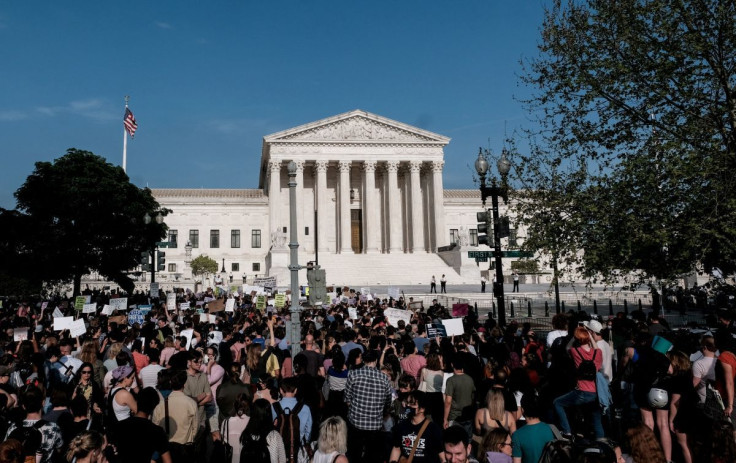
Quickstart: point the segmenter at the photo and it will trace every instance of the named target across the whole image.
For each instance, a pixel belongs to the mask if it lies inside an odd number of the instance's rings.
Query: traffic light
[[[487,211],[479,212],[476,214],[478,223],[477,225],[478,239],[478,244],[483,245],[492,246],[493,241],[492,232],[492,214],[490,210],[485,210]]]
[[[142,270],[146,272],[150,270],[149,259],[150,255],[148,251],[143,251],[145,252],[141,252],[141,258],[140,263]]]
[[[157,271],[162,272],[160,271],[165,271],[165,252],[163,252],[159,250],[157,254],[158,254],[157,265]]]
[[[326,294],[326,277],[325,270],[320,268],[319,266],[308,266],[307,271],[307,276],[309,287],[309,292],[308,296],[311,306],[320,305],[325,302]]]
[[[506,238],[510,236],[510,221],[508,217],[504,216],[499,219],[499,228],[498,232],[499,234],[499,238]]]

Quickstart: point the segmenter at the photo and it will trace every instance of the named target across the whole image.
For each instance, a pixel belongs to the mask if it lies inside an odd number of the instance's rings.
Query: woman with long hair
[[[235,406],[237,398],[241,395],[245,395],[249,404],[252,398],[252,391],[249,384],[244,384],[241,378],[239,363],[232,363],[229,367],[226,377],[218,388],[216,396],[216,402],[218,407],[220,422],[230,417],[235,416],[236,411]]]
[[[249,461],[263,461],[266,455],[272,463],[286,463],[286,455],[282,437],[274,427],[271,404],[265,399],[256,399],[251,407],[251,416],[240,437],[241,449],[241,459]]]
[[[431,350],[427,357],[427,363],[421,374],[421,378],[418,390],[426,392],[430,405],[432,420],[440,424],[443,419],[444,397],[442,391],[444,372],[443,358],[438,350]]]
[[[344,455],[347,451],[347,425],[344,419],[338,416],[333,416],[323,421],[319,428],[319,437],[317,445],[317,449],[314,453],[312,463],[348,463],[348,458]]]
[[[603,353],[598,349],[586,328],[578,325],[574,333],[574,345],[569,349],[569,353],[573,360],[578,375],[574,389],[554,400],[553,404],[558,417],[562,433],[567,437],[571,436],[572,430],[564,408],[578,405],[591,404],[592,423],[596,438],[604,438],[604,433],[601,418],[601,412],[596,403],[598,399],[596,391],[596,384],[595,373],[601,369]],[[585,360],[594,362],[595,371],[592,378],[580,374],[580,366]]]
[[[220,429],[221,435],[224,441],[231,445],[233,449],[232,463],[240,463],[241,446],[238,443],[241,436],[247,425],[250,420],[248,414],[250,410],[250,393],[240,393],[235,399],[233,406],[234,415],[223,420]]]
[[[347,380],[348,374],[345,357],[338,345],[332,349],[335,351],[332,357],[332,365],[328,368],[326,378],[323,384],[322,392],[325,399],[325,417],[339,416],[345,418],[347,415],[347,406],[344,401],[344,391]]]
[[[173,336],[167,336],[164,341],[164,346],[160,353],[160,357],[159,361],[160,365],[166,367],[170,358],[176,353],[175,341]]]
[[[73,383],[74,387],[71,399],[73,400],[78,396],[84,397],[88,404],[90,414],[89,418],[91,419],[95,416],[101,416],[104,403],[104,394],[102,389],[93,378],[94,374],[94,368],[91,363],[85,362],[78,370]]]
[[[505,429],[500,426],[489,431],[485,436],[479,448],[478,456],[480,461],[491,463],[512,463],[512,443],[511,434]]]
[[[503,392],[498,389],[490,389],[486,396],[486,406],[477,410],[475,417],[475,433],[480,436],[484,436],[491,430],[498,428],[502,428],[511,433],[516,432],[516,424],[514,416],[509,412],[505,410],[505,404]]]
[[[66,455],[67,462],[86,463],[102,463],[107,462],[104,452],[106,444],[104,436],[96,431],[84,431],[75,437],[70,441]]]
[[[109,347],[106,355],[106,359],[103,364],[107,371],[113,370],[118,367],[116,360],[117,355],[122,351],[123,347],[123,342],[114,342]]]
[[[83,362],[91,364],[94,370],[92,380],[102,389],[104,378],[107,372],[107,368],[105,367],[103,362],[99,359],[98,354],[99,348],[97,340],[88,340],[83,343],[80,354],[79,359]]]
[[[628,439],[631,450],[632,463],[667,463],[661,446],[652,429],[643,423],[639,424],[627,430],[626,435]]]
[[[258,343],[251,343],[247,348],[245,361],[243,366],[250,378],[250,385],[258,385],[260,379],[266,380],[266,378],[259,378],[258,374],[260,358],[262,351],[262,346]]]

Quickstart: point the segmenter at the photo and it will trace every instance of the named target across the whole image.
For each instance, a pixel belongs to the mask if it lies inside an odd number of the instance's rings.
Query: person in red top
[[[728,342],[731,345],[717,346],[721,352],[717,359],[716,372],[716,388],[721,395],[725,407],[724,414],[724,418],[730,418],[733,426],[736,426],[736,412],[734,409],[734,397],[735,399],[734,385],[736,377],[736,349],[735,342]],[[726,344],[722,341],[721,344]]]
[[[595,373],[600,370],[602,363],[602,352],[596,346],[586,329],[579,325],[575,331],[573,338],[568,346],[569,352],[574,362],[578,376],[575,389],[561,396],[554,400],[554,406],[563,435],[567,437],[571,436],[571,428],[565,411],[566,407],[576,406],[593,403],[594,405],[589,407],[592,414],[593,427],[596,439],[605,437],[601,420],[601,412],[595,401],[597,401]],[[586,374],[587,369],[583,362],[592,360],[596,370],[590,377],[590,371]]]

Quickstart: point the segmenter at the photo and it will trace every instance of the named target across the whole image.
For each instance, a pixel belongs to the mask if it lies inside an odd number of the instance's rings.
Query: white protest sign
[[[53,314],[52,314],[54,318],[62,317],[64,316],[62,312],[60,311],[58,307],[56,307],[53,312]]]
[[[360,293],[364,295],[372,294],[371,293],[371,289],[368,287],[361,287],[360,289]]]
[[[226,300],[225,311],[228,312],[234,312],[235,300],[232,298]]]
[[[399,320],[403,320],[407,326],[410,322],[412,312],[404,310],[392,308],[387,308],[389,309],[384,310],[384,314],[387,318],[390,325],[397,327]]]
[[[14,341],[16,342],[20,342],[28,339],[28,335],[29,329],[27,328],[17,328],[13,330],[14,336]]]
[[[152,282],[150,285],[150,297],[154,298],[158,298],[159,296],[159,283],[157,282]]]
[[[464,329],[463,325],[462,318],[455,318],[453,319],[442,320],[442,323],[445,327],[447,334],[447,336],[460,335],[464,334]]]
[[[89,304],[84,304],[83,309],[83,313],[96,313],[97,308],[97,304],[96,303],[93,303]]]
[[[105,304],[101,312],[101,315],[105,315],[109,316],[112,315],[113,311],[113,307],[111,305],[107,304]]]
[[[215,324],[217,320],[216,319],[216,315],[212,314],[208,314],[208,317],[209,323],[214,324]]]
[[[87,331],[84,323],[84,319],[80,318],[79,319],[72,321],[69,327],[71,337],[76,337],[83,336]]]
[[[113,298],[115,299],[110,299],[109,305],[113,308],[113,312],[115,310],[125,311],[127,310],[127,306],[128,300],[127,298]]]
[[[389,287],[388,290],[388,296],[394,299],[398,300],[400,296],[400,288],[396,287]]]
[[[222,332],[218,331],[213,331],[208,334],[208,340],[207,344],[210,345],[218,345],[222,342],[223,336]]]
[[[65,317],[55,317],[53,320],[53,326],[55,331],[59,331],[69,329],[74,320],[74,317]]]
[[[349,318],[355,320],[359,319],[358,318],[357,309],[356,307],[350,307],[348,308],[349,314]]]
[[[189,302],[185,302],[180,304],[180,310],[189,310],[190,308],[190,304]]]
[[[167,298],[166,305],[167,309],[172,310],[176,310],[176,294],[174,293],[167,293]]]
[[[185,349],[188,350],[192,341],[193,333],[193,329],[185,329],[180,332],[180,335],[185,337],[187,339],[187,343]]]

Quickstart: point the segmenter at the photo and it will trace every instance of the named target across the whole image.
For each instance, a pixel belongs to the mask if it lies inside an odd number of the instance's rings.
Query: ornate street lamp
[[[508,201],[508,191],[507,176],[511,168],[511,163],[507,157],[506,149],[503,149],[501,158],[497,162],[497,169],[501,177],[501,187],[497,186],[496,177],[490,176],[491,186],[486,186],[486,176],[490,167],[487,158],[490,154],[490,150],[484,150],[480,148],[477,160],[475,162],[476,171],[480,178],[480,189],[483,207],[485,208],[486,200],[490,195],[492,203],[493,237],[494,244],[493,249],[493,255],[495,259],[496,280],[494,284],[494,293],[497,299],[498,309],[498,321],[500,326],[505,326],[506,322],[504,289],[503,282],[502,256],[501,245],[501,221],[499,216],[498,203],[499,196],[506,202]]]

